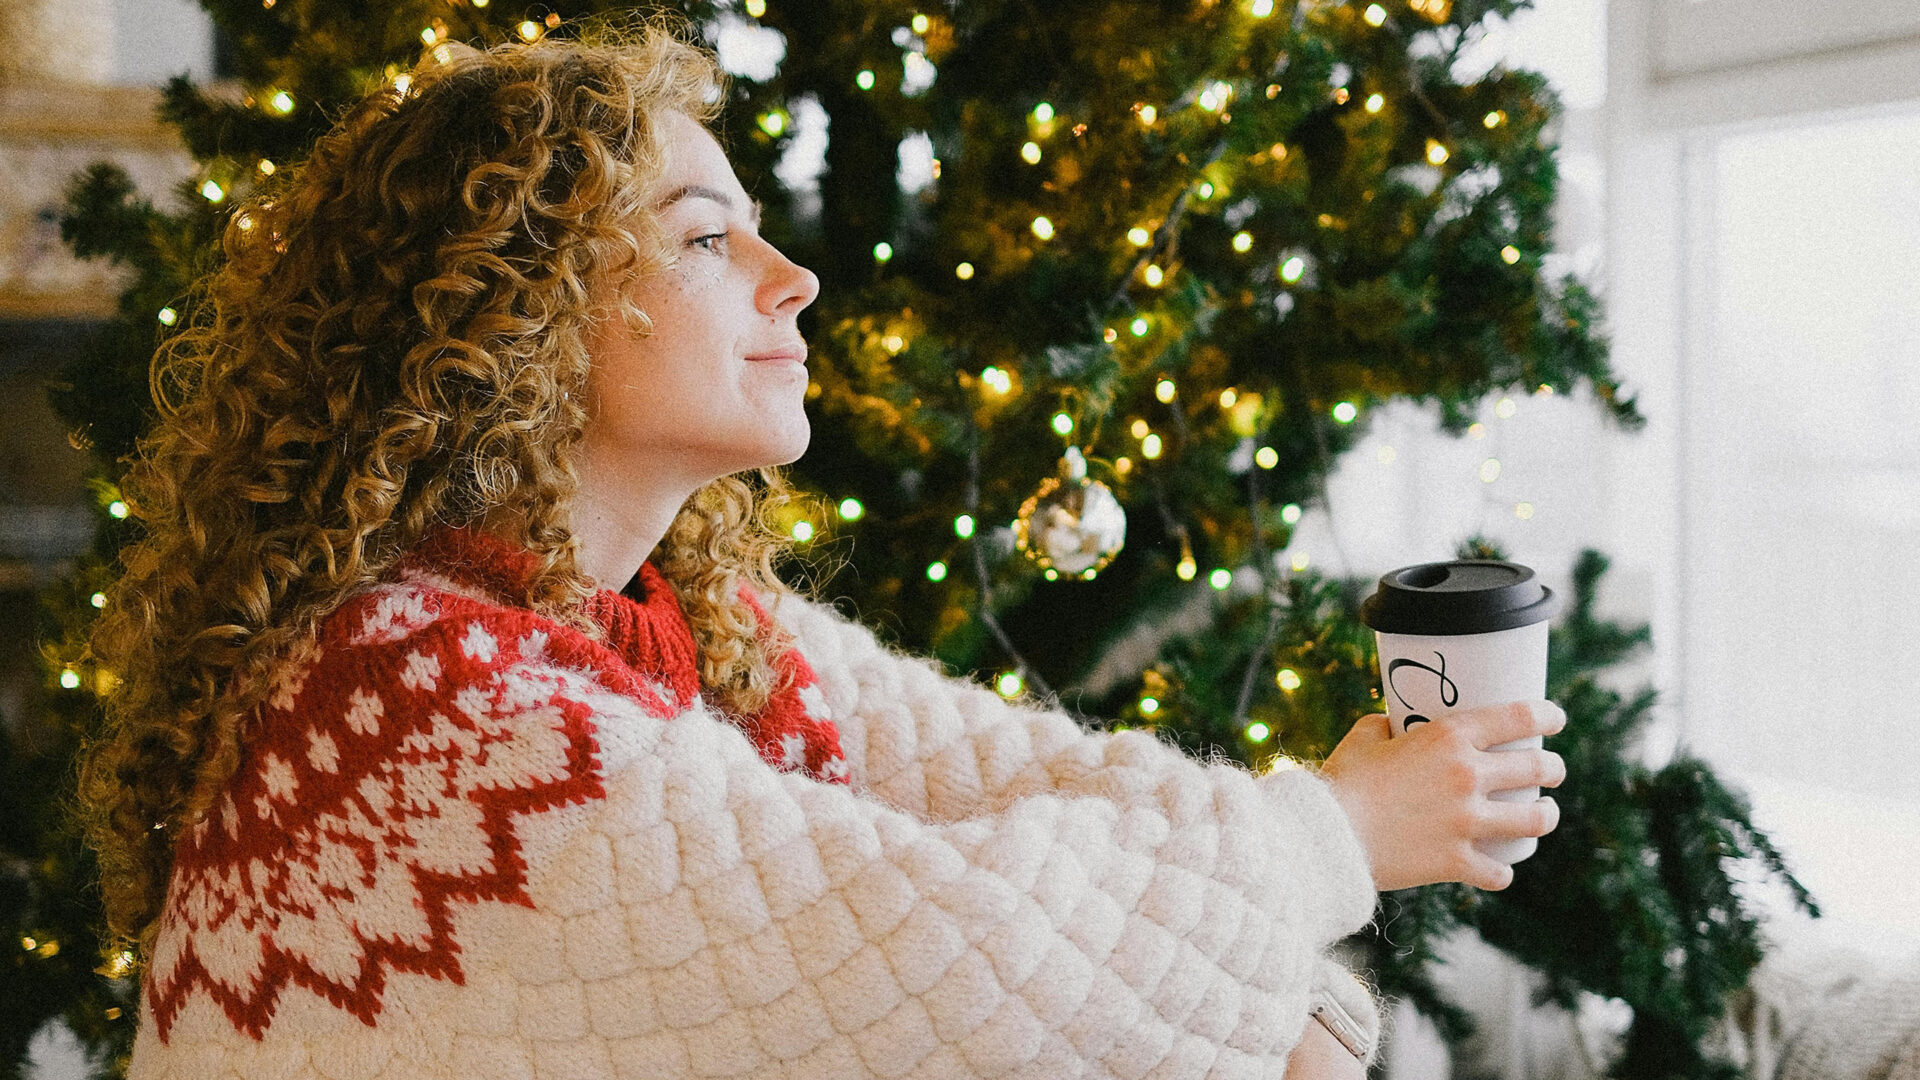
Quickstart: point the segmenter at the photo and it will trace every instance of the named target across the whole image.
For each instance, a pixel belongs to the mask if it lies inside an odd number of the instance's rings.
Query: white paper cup
[[[1536,581],[1530,568],[1483,559],[1405,567],[1382,578],[1379,590],[1363,605],[1363,619],[1376,630],[1383,695],[1393,736],[1452,711],[1545,697],[1550,622],[1557,605],[1551,591]],[[1485,854],[1512,865],[1530,856],[1538,846],[1534,837],[1504,841],[1480,841],[1476,846]],[[1490,796],[1501,801],[1530,802],[1540,798],[1538,786],[1497,791]],[[1542,740],[1537,736],[1488,748],[1497,751],[1540,748]]]

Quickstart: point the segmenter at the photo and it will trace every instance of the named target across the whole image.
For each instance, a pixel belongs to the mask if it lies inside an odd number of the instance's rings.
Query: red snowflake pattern
[[[551,666],[522,664],[534,659],[590,671],[664,717],[667,704],[620,666],[548,654],[551,644],[537,619],[398,584],[357,597],[328,620],[317,651],[299,670],[281,678],[254,717],[244,762],[215,809],[182,837],[145,991],[162,1040],[190,993],[206,992],[242,1032],[261,1038],[285,986],[298,985],[373,1025],[389,971],[413,972],[461,984],[463,977],[449,909],[453,901],[531,904],[512,817],[602,796],[590,708],[563,695]]]

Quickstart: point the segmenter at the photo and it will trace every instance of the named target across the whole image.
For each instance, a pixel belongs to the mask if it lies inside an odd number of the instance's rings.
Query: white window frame
[[[1711,390],[1688,381],[1714,353],[1715,164],[1719,142],[1733,132],[1920,107],[1920,5],[1892,0],[1610,0],[1608,41],[1606,301],[1615,367],[1650,416],[1646,432],[1618,447],[1613,548],[1624,572],[1645,575],[1654,637],[1653,678],[1664,696],[1662,743],[1712,742],[1696,706],[1707,696],[1689,656],[1701,618],[1700,600],[1688,592],[1689,568],[1700,558],[1688,508],[1692,501],[1688,417],[1712,404]],[[1912,808],[1877,809],[1861,826],[1902,832]],[[1825,807],[1833,813],[1862,815],[1861,807],[1836,798]],[[1834,687],[1836,707],[1846,707],[1847,687]]]

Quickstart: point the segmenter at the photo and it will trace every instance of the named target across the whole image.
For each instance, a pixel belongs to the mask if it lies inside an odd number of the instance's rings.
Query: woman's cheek
[[[725,260],[711,256],[690,256],[679,261],[672,272],[677,290],[684,296],[698,296],[714,291],[725,277]]]

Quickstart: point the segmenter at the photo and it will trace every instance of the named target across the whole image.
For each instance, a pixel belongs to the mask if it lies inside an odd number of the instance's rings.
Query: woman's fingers
[[[1514,870],[1512,866],[1486,855],[1470,846],[1466,852],[1467,872],[1460,878],[1463,882],[1483,890],[1500,891],[1508,887],[1514,879]]]
[[[1478,824],[1481,839],[1514,839],[1545,836],[1559,824],[1560,813],[1557,803],[1548,796],[1526,803],[1486,802]],[[1465,872],[1460,880],[1483,890],[1498,891],[1507,888],[1515,878],[1513,866],[1487,855],[1469,844],[1464,851]]]
[[[1475,831],[1477,839],[1511,839],[1545,836],[1556,828],[1560,820],[1560,812],[1557,802],[1550,797],[1543,796],[1530,802],[1508,802],[1496,800],[1485,800],[1479,810]]]
[[[1351,729],[1348,737],[1371,743],[1384,743],[1392,736],[1388,717],[1384,714],[1369,714],[1356,721]]]
[[[1479,767],[1481,789],[1488,792],[1535,787],[1558,787],[1567,776],[1564,760],[1557,754],[1550,751],[1534,749],[1487,752],[1482,758]]]
[[[1565,712],[1555,703],[1544,700],[1534,700],[1462,710],[1452,715],[1467,728],[1474,746],[1483,749],[1522,739],[1555,734],[1564,728],[1566,720]]]

